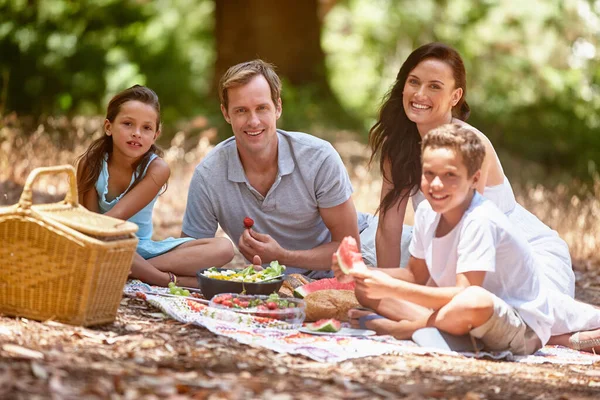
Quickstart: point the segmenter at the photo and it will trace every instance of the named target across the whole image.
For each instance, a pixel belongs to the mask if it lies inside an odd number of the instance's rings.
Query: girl
[[[139,228],[137,234],[139,241],[129,277],[139,279],[150,284],[165,286],[171,281],[181,286],[197,287],[196,270],[226,264],[233,258],[233,247],[230,241],[224,238],[201,239],[183,238],[170,238],[160,241],[152,241],[152,212],[157,197],[165,187],[170,174],[170,168],[161,157],[162,151],[154,144],[160,133],[160,104],[155,92],[144,86],[136,85],[115,95],[109,103],[104,124],[105,135],[91,144],[89,148],[77,160],[77,173],[79,202],[89,210],[136,223]]]

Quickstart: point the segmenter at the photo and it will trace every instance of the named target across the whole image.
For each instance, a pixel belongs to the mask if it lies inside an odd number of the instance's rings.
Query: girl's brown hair
[[[380,157],[380,168],[383,178],[393,183],[393,189],[381,201],[378,210],[384,213],[396,202],[414,194],[418,191],[421,179],[421,151],[420,144],[421,138],[415,123],[408,119],[403,106],[403,91],[408,75],[418,64],[427,59],[434,59],[442,61],[449,65],[452,70],[456,88],[462,88],[463,94],[460,100],[452,109],[452,116],[466,122],[470,113],[470,109],[466,101],[466,74],[464,64],[458,52],[450,46],[440,43],[429,43],[418,48],[411,53],[400,69],[395,82],[388,94],[380,110],[379,119],[371,129],[369,133],[369,142],[372,152],[371,163],[379,153]],[[388,160],[391,166],[391,177],[385,175],[384,166]]]
[[[113,149],[113,137],[105,134],[101,138],[94,141],[86,151],[75,160],[78,167],[77,181],[79,194],[82,195],[93,189],[100,174],[102,167],[103,160],[106,154],[110,159]],[[160,105],[158,97],[154,91],[144,86],[139,85],[135,85],[114,96],[109,103],[107,109],[106,119],[112,123],[114,122],[123,104],[129,101],[138,101],[148,105],[154,108],[157,114],[156,128],[160,130]],[[151,154],[163,155],[163,151],[157,145],[153,144],[147,152],[134,166],[135,179],[129,190],[136,186],[142,180],[142,174],[145,170],[150,160]]]

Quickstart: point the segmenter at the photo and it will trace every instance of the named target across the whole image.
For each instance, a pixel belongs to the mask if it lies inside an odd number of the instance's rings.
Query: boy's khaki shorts
[[[517,311],[497,296],[493,295],[494,301],[494,314],[482,325],[470,331],[470,335],[481,340],[485,346],[483,350],[500,351],[510,350],[514,355],[530,355],[542,347],[541,341],[537,335],[523,320]]]

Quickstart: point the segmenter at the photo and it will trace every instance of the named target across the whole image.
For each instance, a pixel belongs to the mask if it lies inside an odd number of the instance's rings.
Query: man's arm
[[[331,242],[306,250],[290,250],[282,248],[270,235],[257,233],[252,229],[246,229],[242,235],[238,244],[240,250],[245,257],[259,255],[263,261],[276,260],[285,265],[316,270],[329,270],[331,266],[332,255],[336,250],[344,237],[353,236],[359,245],[359,237],[357,216],[353,202],[350,198],[341,204],[330,208],[320,208],[319,212],[324,222],[331,234]]]
[[[359,236],[356,211],[351,197],[352,187],[347,171],[339,155],[331,145],[327,145],[322,163],[319,167],[314,180],[314,192],[320,216],[331,234],[331,242],[306,250],[292,250],[284,249],[272,238],[268,235],[260,234],[251,229],[246,229],[240,238],[238,245],[240,252],[248,259],[254,255],[260,255],[263,261],[276,260],[287,265],[314,270],[330,270],[332,255],[345,236],[353,236],[359,244]]]
[[[217,218],[213,206],[213,202],[210,195],[208,187],[203,177],[201,167],[197,167],[195,171],[189,186],[187,201],[186,207],[182,224],[182,229],[180,237],[192,237],[196,239],[205,238],[211,238],[215,236],[218,226]]]
[[[360,239],[358,229],[357,215],[354,204],[351,198],[343,203],[335,207],[319,209],[320,215],[331,234],[331,242],[314,248],[309,250],[293,251],[286,251],[285,257],[287,264],[302,267],[307,267],[314,270],[329,270],[331,266],[331,260],[332,254],[336,251],[344,237],[351,236],[356,239],[358,247],[360,248]]]

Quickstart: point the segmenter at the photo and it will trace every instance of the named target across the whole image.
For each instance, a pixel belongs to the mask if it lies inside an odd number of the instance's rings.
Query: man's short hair
[[[269,85],[273,102],[276,107],[281,94],[281,82],[274,70],[275,66],[260,59],[240,63],[229,68],[219,81],[219,94],[221,103],[226,110],[228,107],[228,89],[246,84],[252,80],[256,76],[261,75],[265,78]]]
[[[423,139],[422,146],[422,155],[426,148],[448,148],[454,150],[456,153],[461,155],[469,177],[473,176],[481,167],[486,153],[485,147],[478,135],[471,130],[463,126],[456,124],[446,124],[434,129],[427,133]]]

